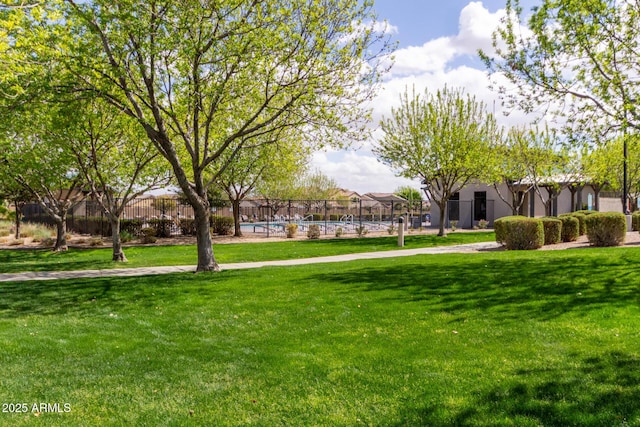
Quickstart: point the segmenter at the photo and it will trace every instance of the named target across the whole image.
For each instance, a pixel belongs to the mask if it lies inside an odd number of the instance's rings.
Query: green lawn
[[[363,426],[640,426],[640,279],[637,274],[640,248],[592,249],[422,256],[321,265],[229,271],[211,275],[177,274],[167,276],[0,284],[0,394],[4,403],[27,403],[28,413],[0,413],[0,425],[78,425]],[[68,404],[69,413],[31,413],[33,403]]]
[[[129,261],[125,263],[115,263],[111,261],[112,252],[111,248],[95,249],[72,249],[64,253],[55,253],[50,250],[0,250],[0,273],[11,273],[27,271],[55,271],[141,267],[152,266],[197,265],[197,254],[195,246],[145,246],[143,247],[127,247],[124,251]],[[397,245],[397,236],[365,238],[358,239],[353,238],[275,242],[221,244],[213,245],[217,263],[230,263],[303,258],[364,252],[385,251],[399,249]],[[467,232],[463,233],[451,233],[444,238],[433,235],[407,235],[405,241],[405,248],[429,247],[488,241],[495,241],[495,234],[491,232]]]

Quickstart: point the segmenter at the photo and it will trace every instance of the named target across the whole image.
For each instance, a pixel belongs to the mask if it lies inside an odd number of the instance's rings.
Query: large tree
[[[105,0],[82,1],[65,0],[58,2],[46,2],[41,6],[63,11],[64,19],[42,19],[41,14],[30,19],[40,19],[43,30],[29,36],[25,42],[52,55],[73,78],[68,81],[73,93],[94,92],[137,121],[160,153],[170,163],[178,185],[194,209],[197,233],[198,255],[197,271],[214,271],[219,269],[214,257],[209,229],[210,208],[206,193],[218,172],[228,167],[245,145],[280,129],[295,128],[309,140],[322,144],[337,143],[365,136],[363,102],[370,98],[378,78],[382,56],[390,50],[385,37],[373,31],[371,1],[329,0],[320,2],[303,0],[227,0],[216,2],[162,0],[114,2]],[[59,35],[55,40],[39,33]]]
[[[284,132],[269,135],[275,140],[267,143],[263,141],[253,145],[248,145],[240,151],[225,170],[217,176],[216,180],[231,202],[234,221],[234,236],[242,236],[240,221],[240,203],[256,189],[258,185],[266,186],[285,181],[294,182],[298,174],[302,171],[309,154],[307,144]]]
[[[613,191],[623,193],[623,171],[620,165],[624,162],[623,153],[624,138],[627,138],[628,152],[627,166],[628,172],[628,185],[631,210],[637,210],[637,202],[640,197],[640,138],[634,135],[626,135],[601,143],[594,149],[584,155],[582,161],[585,172],[593,186],[596,193],[606,184]],[[623,211],[628,208],[621,197]]]
[[[507,14],[502,26],[494,36],[495,53],[480,52],[488,68],[495,76],[504,76],[515,86],[515,90],[499,83],[498,88],[504,99],[510,105],[531,112],[542,109],[556,116],[569,127],[593,135],[600,139],[611,139],[615,133],[634,134],[640,129],[640,111],[637,106],[640,95],[640,81],[637,77],[640,72],[640,2],[609,0],[588,1],[572,0],[544,0],[532,10],[527,20],[518,0],[507,0]]]
[[[526,129],[515,127],[508,131],[503,141],[495,146],[495,155],[488,166],[491,172],[493,185],[500,199],[510,207],[513,215],[518,215],[524,203],[525,199],[524,195],[533,188],[533,182],[527,179],[528,175],[526,162],[533,157],[530,154],[531,147],[526,136]],[[506,188],[506,192],[502,189]]]
[[[515,84],[518,90],[503,93],[510,102],[530,112],[541,105],[556,105],[555,111],[573,123],[579,122],[588,127],[601,126],[606,129],[627,126],[640,130],[640,110],[636,107],[640,94],[640,81],[636,78],[640,70],[639,54],[640,48],[640,3],[633,1],[602,0],[596,1],[562,0],[543,0],[541,5],[534,8],[527,21],[518,0],[507,0],[507,15],[502,26],[494,36],[495,54],[481,53],[490,71],[499,72]]]
[[[172,178],[166,162],[136,124],[128,117],[118,113],[112,106],[98,99],[79,103],[66,104],[61,108],[51,107],[58,119],[50,131],[59,135],[59,139],[75,158],[75,165],[83,176],[86,186],[110,222],[113,248],[112,260],[122,262],[127,260],[123,250],[120,235],[120,220],[129,202],[146,192],[167,186]]]
[[[31,200],[35,200],[53,221],[56,227],[56,240],[53,250],[60,251],[67,251],[66,228],[67,212],[85,198],[82,188],[83,184],[83,178],[76,168],[73,155],[70,151],[61,147],[55,137],[44,130],[52,124],[41,114],[31,114],[27,116],[20,116],[21,123],[17,123],[16,129],[4,132],[0,139],[0,172],[29,193]],[[24,130],[25,125],[29,127],[29,131]]]
[[[553,204],[563,190],[573,185],[583,183],[581,165],[575,152],[562,143],[557,133],[552,129],[533,126],[518,134],[519,145],[523,147],[520,157],[526,174],[523,181],[532,187],[545,207],[545,215],[549,216],[553,215]]]
[[[3,198],[3,204],[5,200],[14,206],[15,217],[13,218],[15,222],[14,233],[15,240],[19,238],[21,234],[22,209],[27,203],[33,201],[33,198],[30,192],[22,186],[12,177],[6,173],[2,173],[0,176],[0,198]]]
[[[500,131],[492,114],[487,113],[484,104],[459,89],[445,88],[434,93],[427,90],[421,95],[407,89],[400,97],[400,106],[392,109],[390,117],[384,118],[381,123],[383,135],[374,150],[379,159],[397,171],[399,175],[412,179],[420,178],[425,186],[426,193],[437,205],[440,210],[439,236],[445,236],[445,222],[446,206],[452,195],[468,184],[471,180],[483,178],[489,159],[492,155],[492,147],[500,137]]]

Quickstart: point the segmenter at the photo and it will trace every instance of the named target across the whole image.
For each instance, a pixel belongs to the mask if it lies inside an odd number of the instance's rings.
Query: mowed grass
[[[62,271],[92,269],[128,268],[137,267],[184,265],[197,265],[197,249],[193,244],[177,246],[148,246],[128,247],[124,249],[128,262],[119,264],[112,261],[112,248],[90,249],[72,249],[63,253],[56,253],[49,250],[0,250],[0,273],[11,273],[29,271]],[[354,238],[248,243],[214,244],[214,252],[217,263],[229,263],[294,259],[354,253],[395,250],[399,249],[397,245],[397,236],[388,237]],[[495,241],[495,234],[491,232],[467,232],[463,233],[451,233],[445,237],[439,237],[435,235],[407,235],[405,241],[405,249],[491,241]]]
[[[229,271],[211,275],[178,274],[152,277],[13,283],[0,284],[0,395],[5,403],[26,403],[28,413],[0,413],[0,425],[35,425],[312,426],[594,426],[640,426],[640,279],[637,273],[640,250],[631,248],[576,250],[433,255],[321,265]],[[31,413],[33,403],[69,404],[69,413]]]

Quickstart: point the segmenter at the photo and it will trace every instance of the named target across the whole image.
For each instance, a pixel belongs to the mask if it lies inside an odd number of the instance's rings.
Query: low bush
[[[95,247],[99,246],[103,246],[104,244],[103,238],[100,236],[96,236],[98,237],[92,237],[89,243],[90,246]]]
[[[335,230],[335,237],[341,237],[343,235],[344,231],[342,227],[337,227]]]
[[[212,215],[211,218],[211,226],[213,234],[222,235],[229,235],[233,233],[234,226],[234,222],[233,218],[228,216]]]
[[[297,234],[298,230],[298,224],[296,223],[288,223],[285,227],[286,233],[286,237],[289,238],[295,238]]]
[[[573,215],[562,215],[558,218],[562,221],[561,237],[563,242],[569,242],[576,241],[580,235],[580,222],[577,216]]]
[[[120,229],[121,233],[126,232],[135,237],[140,236],[143,225],[143,221],[140,219],[120,219]]]
[[[497,242],[502,244],[509,250],[518,250],[537,249],[543,246],[544,242],[544,228],[543,223],[540,219],[521,216],[510,216],[497,219],[494,223],[494,228]]]
[[[148,220],[148,225],[156,230],[156,237],[165,238],[171,237],[171,231],[174,224],[173,220],[165,218],[157,219],[159,218],[156,218]]]
[[[357,226],[355,229],[356,233],[358,237],[363,237],[368,234],[368,230],[366,227],[362,226]]]
[[[127,243],[133,241],[135,236],[130,232],[126,230],[122,230],[120,233],[120,241],[123,243]]]
[[[636,211],[632,213],[632,231],[640,231],[640,211]]]
[[[141,229],[141,241],[143,244],[147,244],[154,243],[157,241],[156,233],[156,229],[152,227],[146,227]]]
[[[79,234],[109,236],[112,234],[110,221],[105,217],[96,216],[98,217],[77,217],[67,221],[68,228]],[[128,220],[121,220],[121,231],[124,226],[125,230],[127,226],[122,224]]]
[[[594,210],[579,210],[574,212],[575,213],[580,213],[586,215],[590,215],[596,213],[598,213],[598,211]]]
[[[24,238],[29,237],[35,242],[40,242],[43,238],[51,237],[54,233],[53,229],[47,225],[43,224],[31,223],[24,223],[21,228],[20,237]]]
[[[310,224],[307,233],[307,237],[310,239],[319,239],[320,237],[320,226],[317,224]]]
[[[579,212],[574,212],[561,215],[562,216],[571,216],[577,218],[579,222],[579,235],[586,235],[587,233],[586,219],[587,215],[581,211],[577,211]],[[591,212],[593,213],[595,211],[588,211],[586,212]]]
[[[562,230],[562,221],[556,217],[542,217],[541,220],[543,224],[544,234],[544,244],[547,245],[556,244],[561,242]]]
[[[181,218],[179,224],[180,229],[183,236],[195,236],[196,234],[195,220],[192,218]]]
[[[43,241],[44,240],[52,238],[55,234],[54,230],[48,227],[42,226],[40,226],[35,229],[31,235],[33,243],[34,242],[39,243]]]
[[[626,234],[626,218],[624,214],[617,212],[604,212],[600,213],[595,213],[587,216],[586,220],[587,232],[589,243],[593,246],[599,247],[618,246],[624,242]]]

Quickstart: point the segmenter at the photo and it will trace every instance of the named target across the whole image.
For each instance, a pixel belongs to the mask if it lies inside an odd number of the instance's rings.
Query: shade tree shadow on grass
[[[390,265],[377,266],[375,261],[367,263],[354,263],[351,268],[337,271],[324,272],[315,276],[316,280],[345,284],[343,292],[350,293],[355,291],[376,292],[385,291],[384,297],[395,301],[427,301],[430,309],[454,313],[462,311],[475,310],[490,312],[496,319],[511,320],[526,318],[548,320],[569,312],[586,314],[590,310],[605,307],[627,306],[640,303],[640,280],[634,268],[640,261],[640,252],[628,253],[612,262],[603,261],[601,253],[587,254],[583,251],[568,251],[560,257],[536,256],[542,253],[503,253],[467,255],[463,254],[429,255],[415,257]]]
[[[507,382],[479,392],[461,408],[455,409],[445,407],[441,401],[416,408],[406,408],[405,420],[397,425],[409,425],[416,422],[426,425],[459,426],[494,425],[542,426],[592,426],[637,425],[640,421],[640,360],[637,355],[620,352],[605,352],[597,355],[579,358],[571,365],[563,364],[561,370],[551,366],[545,369],[520,370]]]
[[[52,315],[69,314],[82,315],[95,313],[97,306],[115,310],[124,307],[130,309],[152,307],[160,303],[165,304],[183,293],[211,294],[217,291],[215,285],[209,286],[205,283],[197,283],[193,286],[189,285],[189,281],[198,281],[198,276],[191,273],[122,278],[106,278],[16,282],[8,282],[0,283],[0,318],[17,318],[30,315]]]
[[[65,264],[65,270],[105,269],[114,267],[111,259],[111,249],[108,248],[91,250],[99,250],[104,253],[103,260],[97,261],[94,259],[81,259],[74,255],[86,251],[83,249],[70,249],[66,252],[54,252],[50,249],[18,248],[20,249],[0,250],[0,270],[4,273],[14,273],[28,271],[32,271],[37,272],[55,270],[59,269],[56,265],[52,265],[52,259],[54,264]]]

